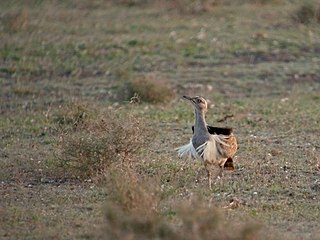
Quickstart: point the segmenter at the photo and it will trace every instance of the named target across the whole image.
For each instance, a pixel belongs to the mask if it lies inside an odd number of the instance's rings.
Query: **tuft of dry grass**
[[[112,164],[108,170],[108,174],[106,177],[106,185],[109,193],[109,197],[108,199],[109,203],[116,203],[123,211],[147,217],[156,214],[160,199],[159,198],[157,193],[160,189],[157,189],[157,184],[155,179],[140,173],[137,168],[131,167],[121,164],[116,163]]]
[[[154,179],[139,173],[133,168],[129,168],[126,166],[117,164],[113,164],[109,169],[106,183],[109,194],[107,200],[105,212],[105,218],[106,222],[102,234],[104,237],[101,238],[112,239],[148,239],[156,237],[160,237],[160,232],[163,232],[164,229],[168,227],[163,221],[162,216],[158,213],[160,202],[157,186]]]
[[[309,2],[304,2],[306,3],[302,3],[296,10],[293,15],[293,18],[296,22],[304,24],[308,24],[313,22],[317,22],[320,23],[320,5],[318,4],[313,3]]]
[[[176,202],[169,201],[164,204],[160,197],[161,193],[154,178],[144,176],[136,172],[132,169],[122,168],[118,166],[111,171],[107,182],[109,195],[106,206],[105,213],[105,225],[101,234],[103,239],[185,239],[189,240],[194,239],[264,239],[262,234],[260,233],[261,225],[249,222],[245,224],[226,220],[222,211],[217,208],[216,205],[209,202],[202,197],[193,197]]]
[[[113,163],[122,164],[130,166],[136,157],[136,153],[146,144],[146,136],[144,124],[138,117],[132,114],[115,110],[111,108],[101,112],[91,110],[91,115],[84,114],[90,112],[85,109],[79,111],[79,107],[75,106],[76,110],[69,114],[74,117],[59,117],[59,121],[63,123],[70,123],[73,127],[64,127],[61,132],[58,142],[59,146],[59,165],[67,169],[68,173],[74,177],[81,178],[92,178],[105,175],[109,166]]]
[[[129,80],[124,83],[124,90],[126,93],[128,101],[129,100],[136,97],[138,101],[156,104],[159,103],[166,103],[172,100],[175,96],[175,92],[172,87],[168,83],[166,79],[160,78],[153,74],[148,74]]]

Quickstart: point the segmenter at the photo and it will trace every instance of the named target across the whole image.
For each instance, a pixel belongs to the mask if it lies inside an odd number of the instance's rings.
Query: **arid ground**
[[[320,190],[320,5],[318,1],[278,0],[204,0],[200,1],[182,0],[136,0],[50,1],[44,0],[8,1],[0,0],[0,239],[319,239]],[[211,102],[206,119],[210,125],[233,127],[240,146],[235,160],[236,171],[228,172],[209,191],[205,169],[200,161],[178,158],[175,148],[187,143],[192,135],[191,127],[195,121],[192,105],[182,99],[181,95],[202,95]]]

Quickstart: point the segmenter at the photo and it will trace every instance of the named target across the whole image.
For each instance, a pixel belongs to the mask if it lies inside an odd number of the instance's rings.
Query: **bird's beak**
[[[195,101],[194,103],[194,98],[192,97],[187,96],[183,96],[184,99],[191,101],[191,103],[193,103],[194,105]]]
[[[191,101],[194,99],[192,97],[186,96],[184,94],[183,98]]]

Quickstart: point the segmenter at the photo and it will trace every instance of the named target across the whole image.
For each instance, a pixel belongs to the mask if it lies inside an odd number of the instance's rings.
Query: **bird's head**
[[[183,96],[183,98],[188,100],[194,105],[195,109],[200,111],[206,113],[208,108],[208,104],[206,100],[202,97],[198,96],[192,97],[187,96]]]

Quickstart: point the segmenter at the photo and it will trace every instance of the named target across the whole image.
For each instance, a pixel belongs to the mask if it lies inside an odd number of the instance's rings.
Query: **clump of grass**
[[[107,201],[105,216],[106,223],[103,236],[107,236],[106,239],[110,238],[115,239],[126,239],[130,237],[130,239],[151,239],[159,235],[167,227],[158,213],[158,208],[160,203],[160,199],[157,192],[155,180],[145,175],[140,174],[133,169],[115,164],[111,166],[107,180],[107,188],[109,193]]]
[[[20,86],[16,86],[12,88],[12,92],[16,95],[21,97],[23,96],[32,95],[37,93],[34,89],[28,86],[18,85]]]
[[[257,224],[247,223],[241,223],[226,221],[223,216],[223,212],[203,198],[197,197],[177,202],[166,202],[160,197],[161,191],[155,187],[157,185],[152,177],[147,177],[136,173],[131,169],[127,170],[123,168],[114,168],[108,179],[108,191],[110,192],[107,203],[105,216],[106,224],[104,230],[102,239],[129,239],[184,239],[188,240],[195,239],[264,239],[260,232],[261,226]]]
[[[312,22],[316,22],[320,23],[320,5],[318,6],[309,2],[306,2],[299,6],[297,10],[294,12],[293,17],[293,18],[296,22],[304,24],[308,24]]]
[[[88,116],[92,116],[96,114],[96,109],[92,108],[90,109],[87,104],[83,103],[70,103],[72,104],[67,104],[63,106],[60,105],[57,110],[54,111],[51,118],[52,122],[58,124],[59,127],[65,131],[69,129],[75,129],[78,125],[79,123],[83,123]]]
[[[0,25],[4,25],[3,26],[5,30],[6,31],[10,33],[15,33],[19,31],[27,29],[29,26],[30,28],[29,13],[25,10],[19,10],[15,11],[12,11],[5,14],[1,17],[0,18]]]
[[[126,92],[127,100],[133,99],[131,98],[136,97],[140,100],[139,101],[156,104],[159,103],[165,103],[171,101],[175,96],[175,92],[172,87],[168,84],[166,80],[158,77],[153,74],[148,74],[143,76],[129,80],[124,83],[124,89],[120,90]]]
[[[82,179],[93,178],[99,180],[101,176],[108,174],[108,169],[112,163],[130,166],[137,157],[137,153],[146,143],[147,136],[144,125],[141,120],[132,114],[109,109],[103,112],[87,110],[81,112],[90,112],[94,114],[84,117],[77,109],[78,112],[70,122],[73,127],[63,131],[59,139],[59,152],[58,157],[60,166],[64,168],[69,175]]]
[[[212,202],[202,195],[191,196],[178,201],[174,201],[170,198],[163,197],[163,189],[161,185],[161,179],[157,174],[146,175],[141,169],[139,165],[137,168],[128,168],[114,164],[109,169],[109,173],[107,177],[107,190],[108,194],[105,212],[105,225],[101,234],[101,239],[174,239],[182,240],[201,239],[264,239],[260,224],[247,222],[240,223],[236,220],[232,221],[228,220],[224,217],[224,212],[220,209]],[[165,174],[162,170],[160,175]],[[268,236],[269,239],[273,237]]]
[[[147,216],[156,213],[159,202],[156,192],[156,185],[155,180],[149,177],[138,172],[135,168],[131,168],[124,165],[114,164],[109,168],[109,173],[107,177],[107,184],[108,192],[110,193],[109,197],[109,201],[116,203],[122,210],[128,212],[140,215]]]

